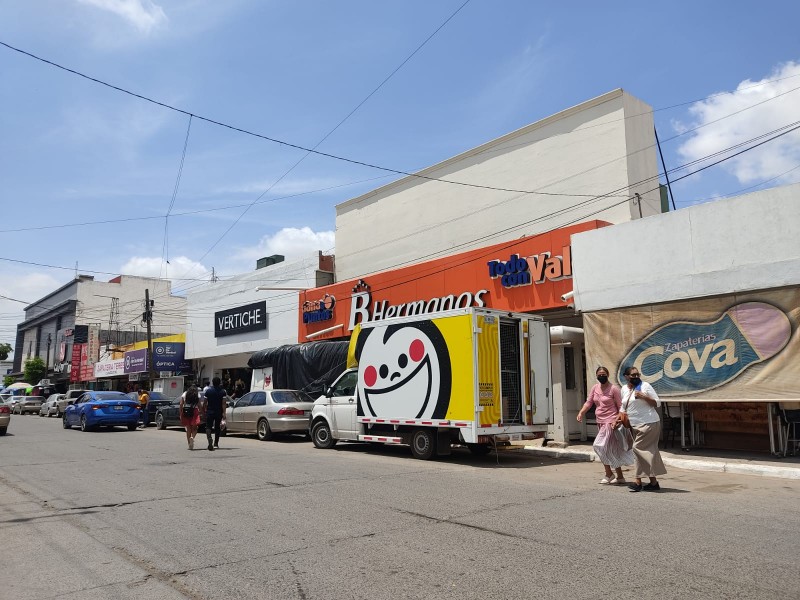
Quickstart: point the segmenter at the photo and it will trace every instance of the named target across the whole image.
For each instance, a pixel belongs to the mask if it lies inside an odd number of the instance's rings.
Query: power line
[[[14,51],[96,83],[173,111],[180,113],[205,122],[280,145],[324,157],[393,174],[464,187],[507,192],[536,194],[548,196],[569,197],[587,197],[591,194],[569,194],[541,192],[530,190],[522,190],[477,184],[430,177],[420,174],[378,165],[325,152],[255,132],[194,113],[128,90],[82,73],[15,47],[0,40],[0,44]]]

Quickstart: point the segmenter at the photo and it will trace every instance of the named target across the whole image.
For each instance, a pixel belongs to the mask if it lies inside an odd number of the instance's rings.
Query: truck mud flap
[[[437,432],[437,447],[436,452],[437,456],[447,456],[451,455],[452,446],[451,445],[451,432],[448,430],[441,430]]]

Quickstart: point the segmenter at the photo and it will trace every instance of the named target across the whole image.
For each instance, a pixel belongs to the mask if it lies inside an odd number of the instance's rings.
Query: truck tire
[[[421,428],[415,430],[411,439],[411,450],[414,457],[423,460],[430,460],[436,455],[436,431],[430,428]]]
[[[338,442],[332,437],[332,433],[328,424],[324,421],[318,421],[312,428],[312,440],[315,446],[316,447],[322,449],[330,449]]]

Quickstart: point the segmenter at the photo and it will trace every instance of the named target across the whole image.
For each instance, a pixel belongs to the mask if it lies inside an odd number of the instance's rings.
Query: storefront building
[[[198,288],[188,293],[186,359],[192,361],[195,381],[201,385],[207,384],[214,377],[219,377],[230,392],[239,384],[248,392],[251,384],[251,370],[246,367],[252,352],[281,345],[297,343],[298,293],[302,290],[330,283],[333,279],[333,258],[316,251],[298,260],[284,261],[282,255],[259,261],[267,266]]]
[[[800,240],[796,234],[800,225],[800,183],[705,204],[635,222],[578,234],[573,239],[575,307],[583,314],[588,368],[591,373],[598,364],[608,367],[617,383],[625,366],[636,366],[679,417],[682,404],[694,425],[695,443],[714,448],[776,450],[781,433],[774,418],[774,409],[783,403],[800,401]]]
[[[63,392],[70,388],[86,387],[95,380],[94,365],[106,356],[102,349],[118,347],[147,337],[143,327],[130,326],[131,322],[139,323],[144,304],[145,290],[149,290],[154,307],[153,335],[158,336],[184,332],[186,299],[172,295],[170,281],[125,275],[107,281],[96,281],[93,276],[79,275],[73,280],[33,303],[25,308],[25,320],[18,325],[14,356],[14,372],[21,373],[25,360],[37,356],[44,361],[48,369],[47,376],[57,391]],[[127,324],[123,330],[121,323]]]
[[[541,315],[551,325],[551,340],[556,350],[553,354],[553,392],[552,412],[553,428],[548,436],[563,442],[573,428],[568,422],[569,417],[577,413],[579,402],[584,396],[581,321],[563,295],[572,290],[572,269],[571,237],[578,233],[605,227],[607,223],[592,221],[407,267],[349,280],[303,292],[300,296],[298,327],[300,341],[347,339],[357,324],[399,317],[420,315],[456,308],[481,307]]]
[[[564,294],[572,290],[571,234],[660,213],[667,208],[659,185],[652,108],[622,90],[614,90],[337,206],[336,231],[336,285],[307,291],[300,298],[299,340],[347,339],[356,323],[470,306],[542,314],[552,326],[553,427],[547,437],[560,441],[582,434],[574,418],[585,396],[582,320]]]

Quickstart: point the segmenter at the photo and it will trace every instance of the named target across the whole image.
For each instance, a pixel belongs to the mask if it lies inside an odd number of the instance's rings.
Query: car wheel
[[[129,431],[135,431],[138,427],[138,423],[131,423],[133,424],[128,424],[127,427]]]
[[[86,417],[85,415],[81,415],[80,422],[80,429],[85,432],[89,431],[89,428],[86,421]]]
[[[331,430],[328,424],[324,421],[319,421],[312,427],[312,440],[315,446],[316,447],[322,449],[330,449],[336,444],[337,440],[333,438]]]
[[[63,414],[62,419],[63,428],[66,429],[71,429],[71,425],[68,423],[67,416],[66,414]]]
[[[423,460],[430,460],[435,455],[436,447],[436,439],[435,430],[428,428],[421,428],[414,431],[411,441],[411,450],[414,457]]]
[[[272,439],[272,433],[266,418],[263,418],[258,421],[257,428],[257,438],[261,441],[268,441]]]
[[[156,415],[156,426],[158,430],[162,430],[166,429],[166,426],[163,415],[162,413],[158,412]]]

